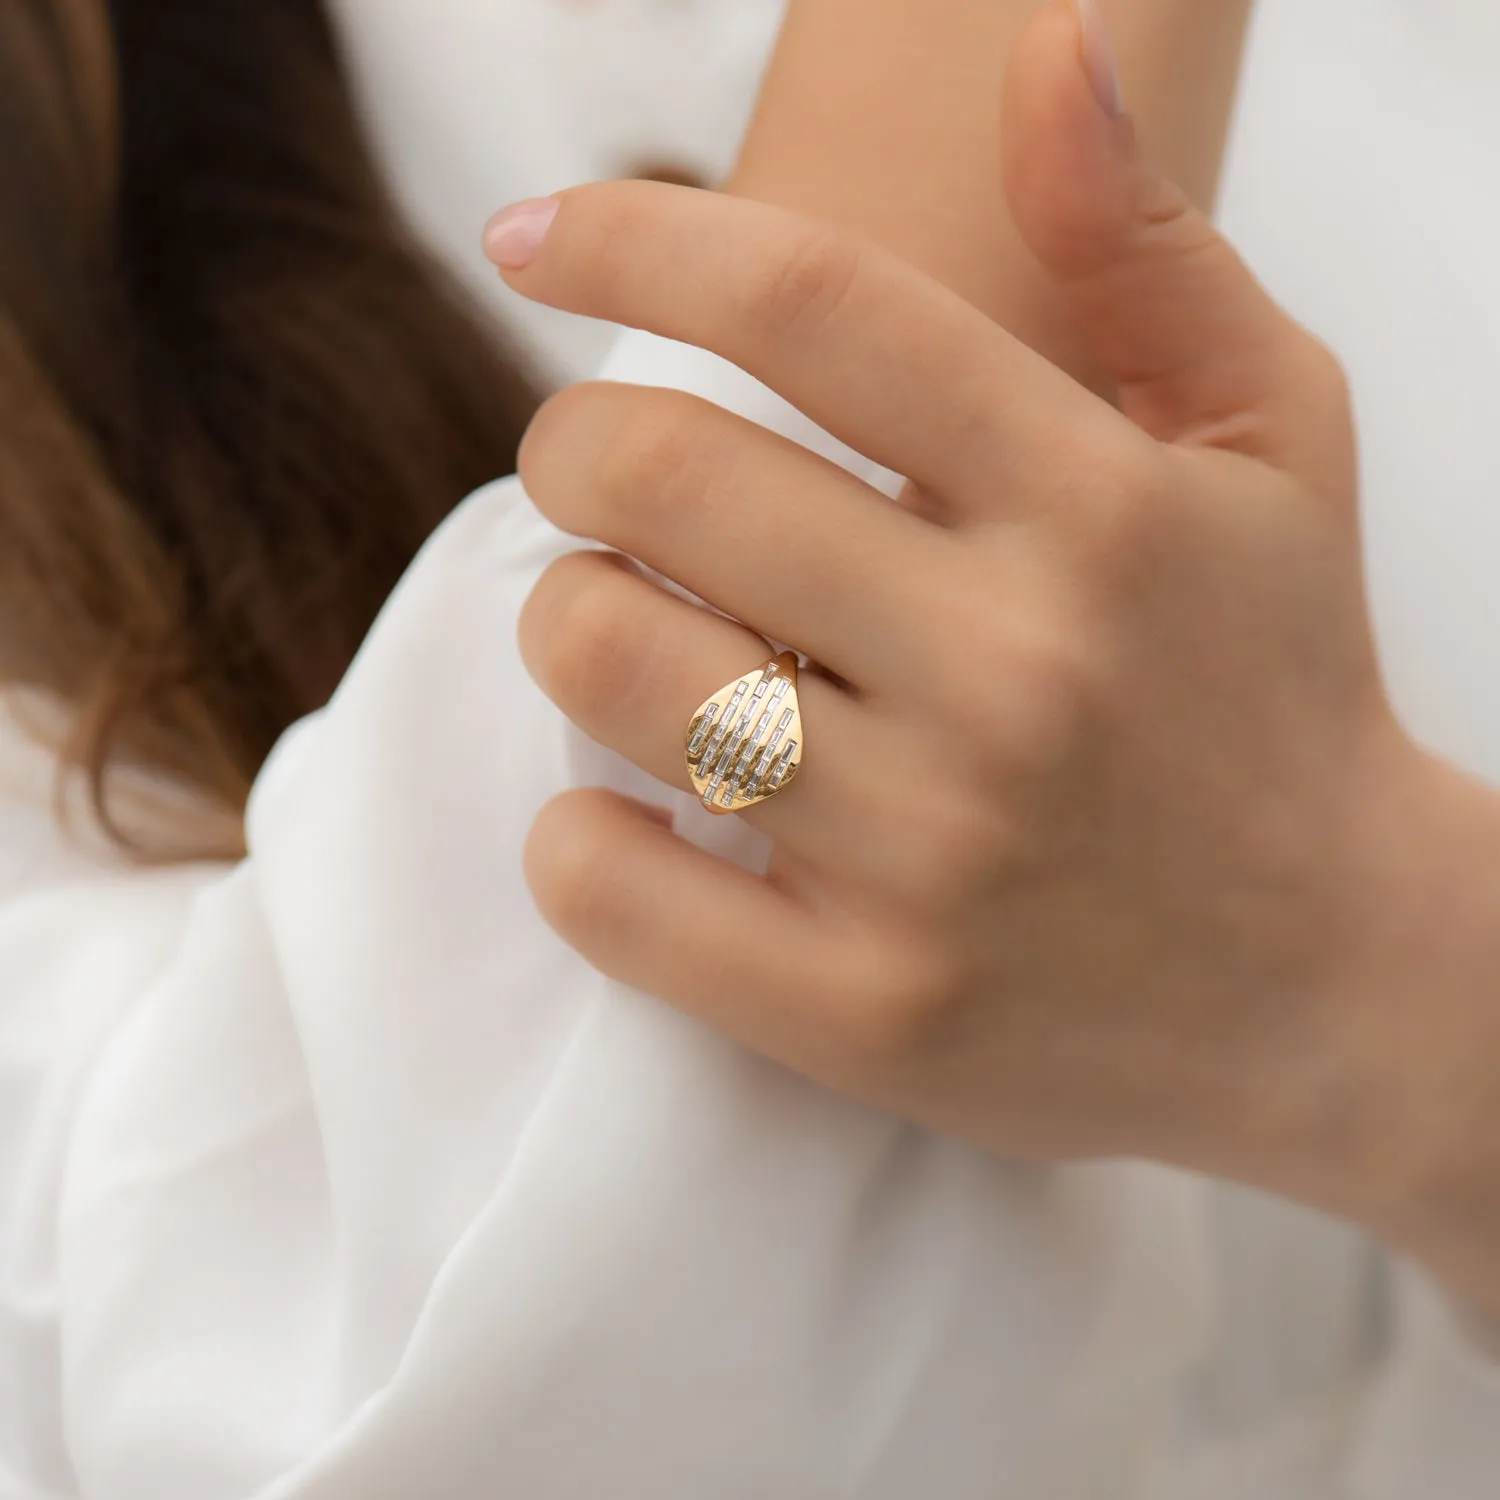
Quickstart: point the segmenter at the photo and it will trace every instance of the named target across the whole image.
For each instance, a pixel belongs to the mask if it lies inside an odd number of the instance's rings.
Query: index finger
[[[486,239],[511,286],[535,301],[701,346],[739,366],[857,451],[937,494],[961,512],[982,506],[982,498],[1046,470],[1036,459],[1073,435],[1082,416],[1103,404],[941,284],[879,248],[774,207],[717,194],[645,182],[610,182],[571,190],[559,196],[555,215],[525,266],[505,266],[503,224]],[[537,203],[524,208],[539,217],[550,211]]]

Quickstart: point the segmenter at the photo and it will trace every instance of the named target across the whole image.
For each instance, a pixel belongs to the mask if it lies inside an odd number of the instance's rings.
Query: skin
[[[656,994],[820,1082],[1008,1156],[1144,1156],[1249,1182],[1365,1223],[1491,1313],[1500,1299],[1500,798],[1414,746],[1388,707],[1370,639],[1357,539],[1353,447],[1343,379],[1333,358],[1281,312],[1088,84],[1072,9],[1051,5],[1018,41],[1006,91],[1002,177],[1013,221],[1120,407],[1117,411],[928,275],[862,239],[765,205],[641,184],[603,184],[562,195],[545,238],[491,239],[512,285],[537,300],[703,345],[739,363],[853,446],[912,479],[903,507],[783,440],[684,394],[587,384],[549,402],[526,440],[521,469],[533,499],[559,526],[634,556],[727,611],[727,620],[660,591],[625,560],[591,552],[563,559],[540,582],[522,620],[521,647],[536,680],[582,729],[670,784],[687,788],[681,730],[704,694],[765,659],[765,636],[794,642],[825,669],[802,676],[808,755],[789,791],[744,815],[775,842],[764,879],[727,865],[676,837],[653,811],[604,791],[571,792],[541,814],[527,856],[540,910],[600,970]]]
[[[728,191],[805,214],[862,235],[933,275],[1060,366],[1098,386],[1105,383],[1055,289],[1019,233],[997,184],[1001,174],[1000,110],[1006,61],[1039,7],[1033,0],[792,0]],[[1139,101],[1133,119],[1144,146],[1199,206],[1209,207],[1215,195],[1250,0],[1099,0],[1128,100]]]

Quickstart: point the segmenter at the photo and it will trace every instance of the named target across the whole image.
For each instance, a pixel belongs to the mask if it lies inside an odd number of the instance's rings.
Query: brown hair
[[[0,5],[0,679],[57,693],[73,710],[65,757],[91,776],[97,808],[109,827],[109,769],[145,765],[237,812],[272,743],[290,723],[326,701],[394,583],[438,521],[472,488],[509,471],[534,398],[526,378],[409,238],[387,200],[357,123],[329,25],[318,0],[97,0],[4,0]]]

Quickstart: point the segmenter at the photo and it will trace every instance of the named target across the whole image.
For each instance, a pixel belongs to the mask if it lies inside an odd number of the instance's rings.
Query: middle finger
[[[597,382],[571,388],[544,406],[522,446],[521,473],[533,501],[558,527],[617,548],[769,637],[794,643],[840,676],[865,688],[892,680],[911,644],[899,622],[922,618],[920,600],[931,595],[930,575],[942,565],[944,532],[826,460],[713,404],[679,392]]]

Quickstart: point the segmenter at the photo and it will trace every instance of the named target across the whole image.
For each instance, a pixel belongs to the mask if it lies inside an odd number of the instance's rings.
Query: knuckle
[[[750,324],[774,338],[814,334],[829,323],[845,300],[858,275],[862,253],[858,243],[835,231],[820,227],[801,230],[788,246],[777,253],[759,276],[752,281],[744,311]]]
[[[598,382],[582,382],[564,387],[547,397],[534,414],[522,439],[518,456],[518,465],[523,478],[549,467],[554,459],[575,447],[581,424],[586,424],[597,411],[604,389]]]
[[[523,854],[525,876],[541,911],[551,925],[566,936],[577,936],[619,919],[620,892],[608,874],[615,864],[609,857],[608,820],[603,800],[609,795],[592,789],[565,793],[543,806],[528,835]]]
[[[1226,264],[1236,259],[1235,252],[1211,219],[1196,208],[1184,194],[1169,188],[1139,219],[1138,253],[1174,267],[1179,275],[1191,274],[1200,268],[1205,276],[1221,279]]]
[[[951,1035],[963,1011],[967,985],[952,946],[931,938],[902,934],[898,941],[881,944],[877,962],[862,967],[859,987],[846,989],[839,1030],[841,1047],[854,1075],[865,1081],[905,1069],[933,1053]]]
[[[1299,326],[1297,330],[1297,361],[1300,386],[1309,402],[1328,419],[1347,419],[1352,403],[1350,384],[1346,368],[1333,350],[1314,335]]]
[[[639,391],[629,403],[600,455],[598,480],[599,502],[608,512],[626,522],[630,536],[638,526],[653,527],[664,518],[680,517],[683,507],[702,497],[716,470],[715,444],[701,413],[691,401],[668,392]]]
[[[1123,586],[1150,583],[1159,567],[1164,515],[1171,511],[1167,503],[1168,473],[1157,444],[1144,441],[1115,444],[1092,470],[1096,474],[1087,503],[1075,509],[1071,534],[1094,586],[1113,590]]]
[[[519,457],[519,471],[530,498],[554,524],[571,533],[625,545],[636,538],[641,525],[650,526],[700,493],[715,473],[720,454],[712,412],[694,398],[672,391],[590,382],[566,388],[547,400],[526,432]]]
[[[536,412],[523,436],[517,456],[517,470],[527,494],[539,510],[563,530],[576,530],[580,495],[586,488],[585,456],[597,446],[600,429],[607,431],[612,393],[610,388],[594,381],[568,386],[549,397]]]
[[[626,630],[616,589],[605,586],[614,580],[604,570],[617,566],[600,553],[576,553],[557,561],[546,571],[526,607],[522,623],[523,649],[541,686],[560,707],[593,723],[631,694],[633,685],[647,669],[633,631]]]
[[[1006,863],[1011,845],[1011,830],[1003,808],[985,788],[951,774],[912,807],[901,832],[897,868],[905,872],[912,905],[939,911],[955,909],[971,899],[977,886],[988,881]]]
[[[1005,725],[995,762],[1006,781],[1032,782],[1050,778],[1074,762],[1080,748],[1090,742],[1097,719],[1101,694],[1097,668],[1075,641],[1058,633],[1046,638],[1034,639],[1012,649],[1002,694]]]
[[[1176,185],[1161,179],[1158,190],[1139,206],[1126,250],[1126,263],[1133,269],[1148,268],[1153,275],[1169,277],[1179,293],[1195,302],[1222,297],[1224,289],[1243,284],[1247,274],[1238,254],[1210,216],[1202,212]]]
[[[1079,749],[1093,734],[1106,688],[1107,663],[1098,656],[1082,623],[1038,610],[997,622],[989,621],[970,632],[969,672],[946,689],[947,711],[955,727],[955,742],[966,747],[981,793],[949,814],[947,837],[958,857],[1001,859],[1011,832],[1003,798],[995,807],[985,799],[1013,786],[1047,779],[1074,761]],[[985,692],[974,691],[975,679],[987,684]]]

